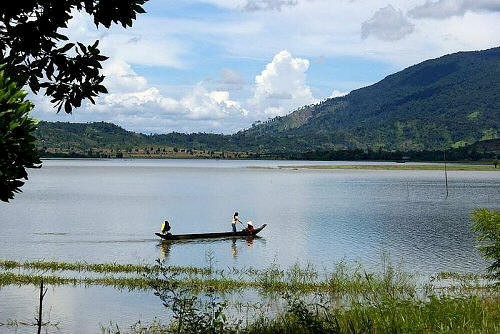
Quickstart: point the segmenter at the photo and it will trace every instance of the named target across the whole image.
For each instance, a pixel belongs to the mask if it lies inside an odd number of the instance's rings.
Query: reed
[[[97,263],[75,262],[38,261],[31,261],[21,262],[10,260],[0,260],[0,268],[7,270],[18,269],[46,271],[48,272],[65,271],[85,272],[106,273],[118,273],[141,274],[151,274],[159,272],[158,265],[123,264],[113,263]],[[211,269],[209,268],[188,267],[174,266],[169,266],[168,270],[173,273],[190,274],[201,274],[206,275],[211,273]]]
[[[310,264],[305,268],[295,265],[285,270],[275,265],[259,270],[251,268],[239,270],[234,268],[230,271],[218,270],[210,270],[206,268],[185,267],[108,264],[95,264],[52,262],[26,262],[22,263],[8,260],[1,260],[0,267],[8,271],[0,273],[0,286],[11,285],[37,285],[42,278],[47,284],[62,285],[99,285],[131,289],[149,289],[152,285],[162,281],[160,271],[177,274],[176,280],[180,286],[197,291],[211,290],[225,292],[246,289],[255,289],[263,293],[294,291],[304,293],[309,293],[317,291],[329,292],[338,294],[347,293],[358,293],[365,292],[377,287],[390,284],[393,289],[403,290],[407,287],[395,281],[388,282],[388,277],[372,274],[361,274],[360,268],[348,272],[346,265],[340,265],[331,273],[320,274]],[[83,272],[90,272],[106,275],[103,277],[76,277],[67,274],[63,276],[64,271]],[[13,268],[32,271],[12,273]],[[125,277],[119,277],[112,275],[119,273],[132,274]],[[53,275],[47,275],[47,273],[52,271]],[[369,280],[363,278],[368,276]]]
[[[498,297],[488,298],[480,298],[476,296],[458,298],[442,297],[434,297],[425,302],[416,300],[385,299],[375,304],[365,303],[352,303],[346,307],[327,307],[319,311],[303,302],[292,301],[285,312],[274,317],[261,317],[255,320],[239,333],[367,333],[498,333],[500,329],[500,301]]]
[[[449,279],[466,280],[475,280],[488,279],[487,275],[482,274],[470,273],[465,273],[445,272],[440,272],[432,277],[432,279],[441,280]]]
[[[181,305],[186,300],[191,307],[187,313],[206,328],[218,328],[217,333],[389,333],[500,333],[500,287],[480,275],[463,275],[451,273],[441,273],[431,278],[429,284],[424,285],[417,283],[413,276],[405,273],[384,260],[380,272],[367,272],[360,264],[350,265],[341,261],[330,271],[320,271],[311,265],[294,265],[286,269],[274,264],[264,269],[248,268],[241,269],[233,268],[222,269],[166,266],[159,262],[155,265],[66,263],[62,262],[18,262],[10,260],[1,260],[0,285],[39,285],[42,280],[47,285],[107,286],[122,290],[154,290],[155,294],[159,291],[181,291],[176,300]],[[232,313],[233,322],[226,321],[227,303],[225,299],[209,303],[206,310],[200,306],[207,296],[222,295],[251,289],[262,294],[272,294],[273,302],[286,306],[282,312],[270,313],[265,310],[253,309],[255,317],[239,318]],[[168,332],[173,328],[179,328],[179,322],[190,321],[179,313],[175,319],[168,323],[136,324],[130,328],[130,333],[157,333]],[[104,333],[123,333],[117,325],[101,328]],[[79,275],[84,273],[92,273],[88,277]]]
[[[4,271],[0,273],[0,286],[13,285],[39,285],[42,278],[46,284],[57,285],[99,285],[132,290],[148,290],[165,283],[167,276],[179,286],[197,292],[207,291],[230,292],[245,290],[255,290],[262,294],[291,292],[303,294],[320,293],[327,293],[332,296],[341,297],[345,295],[361,297],[382,292],[390,296],[414,296],[418,288],[412,276],[386,263],[380,273],[368,272],[359,264],[353,266],[342,262],[338,263],[332,271],[319,271],[311,265],[301,266],[297,264],[285,269],[273,264],[263,269],[247,268],[241,269],[233,268],[229,269],[165,266],[160,263],[153,265],[119,264],[113,263],[92,264],[79,262],[72,263],[60,262],[18,262],[10,260],[0,260],[0,266]],[[453,279],[460,284],[448,284],[443,287],[453,292],[491,289],[491,285],[486,284],[475,275],[461,275],[450,273],[443,273],[431,278],[432,283]],[[79,274],[91,273],[85,277]]]
[[[388,296],[384,293],[376,299],[361,301],[352,299],[341,305],[330,304],[318,302],[308,302],[293,295],[289,294],[283,296],[283,301],[286,305],[284,310],[274,315],[263,311],[254,310],[256,317],[246,315],[246,319],[237,317],[233,323],[224,323],[218,328],[217,333],[244,333],[248,334],[285,333],[469,333],[498,333],[500,329],[500,298],[498,293],[490,296],[461,296],[455,297],[430,295],[428,299],[423,300],[415,297]],[[177,323],[186,319],[178,318],[165,324],[155,320],[151,324],[137,323],[130,327],[129,331],[122,331],[117,324],[113,324],[106,328],[102,326],[102,333],[192,333],[189,327],[180,328]],[[208,309],[195,308],[205,325],[212,323],[213,316]]]

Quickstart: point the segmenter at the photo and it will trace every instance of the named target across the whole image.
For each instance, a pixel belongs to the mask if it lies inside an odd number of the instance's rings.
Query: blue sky
[[[101,121],[113,122],[129,130],[146,133],[197,132],[232,133],[250,126],[253,122],[287,114],[302,106],[347,93],[352,90],[375,83],[390,74],[421,61],[459,51],[478,50],[498,46],[500,41],[500,0],[221,0],[150,0],[146,6],[147,14],[139,15],[132,28],[126,29],[117,26],[110,29],[96,28],[85,14],[76,12],[66,32],[72,39],[90,43],[99,38],[103,53],[111,58],[103,65],[109,94],[101,96],[95,105],[87,103],[70,115],[56,114],[50,102],[43,96],[32,97],[36,105],[34,116],[43,120],[76,122]]]

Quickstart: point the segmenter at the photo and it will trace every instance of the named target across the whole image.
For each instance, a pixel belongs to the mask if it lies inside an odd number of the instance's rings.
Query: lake
[[[152,263],[159,258],[173,265],[206,266],[209,258],[219,267],[267,267],[274,263],[286,268],[296,263],[312,264],[318,268],[332,268],[339,261],[358,261],[371,270],[380,269],[382,253],[388,254],[392,262],[400,265],[406,270],[428,276],[441,271],[482,273],[487,265],[475,248],[473,234],[469,231],[471,210],[480,207],[500,209],[500,172],[448,172],[449,195],[446,199],[443,171],[399,171],[280,169],[280,165],[363,164],[344,162],[181,160],[45,160],[43,168],[30,171],[30,179],[12,202],[0,204],[0,258],[15,260],[43,260],[129,263]],[[151,319],[162,312],[161,302],[150,293],[117,291],[111,288],[95,287],[89,288],[65,286],[49,288],[46,302],[54,321],[60,321],[60,332],[84,333],[99,331],[99,323],[106,324],[111,320],[124,324]],[[238,211],[242,220],[252,220],[256,225],[269,224],[254,241],[236,240],[197,241],[162,244],[155,235],[164,219],[170,220],[173,234],[225,231],[231,229],[230,220],[234,211]],[[7,319],[32,320],[36,310],[37,288],[9,286],[0,288],[0,323],[5,323]]]

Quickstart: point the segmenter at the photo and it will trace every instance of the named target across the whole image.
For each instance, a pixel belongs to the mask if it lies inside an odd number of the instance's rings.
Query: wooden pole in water
[[[446,154],[446,150],[444,150],[444,164],[445,178],[446,194],[446,198],[448,198],[449,193],[448,188],[448,184],[447,171]]]
[[[44,292],[44,287],[43,280],[42,278],[40,285],[39,305],[39,309],[37,323],[38,329],[37,333],[39,334],[41,333],[42,323],[42,315],[43,299],[47,291],[47,289],[46,288]]]

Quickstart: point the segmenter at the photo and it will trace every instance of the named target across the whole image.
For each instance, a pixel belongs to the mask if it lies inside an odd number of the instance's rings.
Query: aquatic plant
[[[137,323],[128,330],[132,333],[342,333],[358,333],[413,332],[422,333],[445,332],[463,333],[486,332],[497,333],[500,329],[500,288],[479,275],[463,275],[452,273],[443,273],[433,276],[428,284],[418,284],[413,275],[409,275],[383,258],[380,272],[367,272],[361,264],[338,263],[331,272],[318,270],[311,265],[301,266],[297,264],[285,269],[273,263],[268,268],[236,268],[216,269],[212,263],[209,268],[183,267],[168,266],[159,261],[155,265],[115,264],[101,264],[53,262],[20,262],[9,260],[0,260],[0,285],[39,285],[42,279],[46,285],[95,285],[132,290],[152,290],[160,299],[172,316],[169,322]],[[260,292],[262,298],[269,294],[274,303],[285,306],[285,310],[269,312],[268,304],[256,302],[246,306],[239,305],[248,310],[243,318],[233,311],[239,306],[231,304],[225,296],[226,292],[233,293],[244,290],[252,290]],[[117,324],[112,323],[107,327],[100,328],[105,333],[123,333]]]
[[[494,261],[488,266],[488,271],[493,279],[500,280],[500,210],[478,209],[473,211],[472,216],[473,221],[472,230],[477,233],[477,239],[479,243],[478,248],[485,258]]]
[[[45,261],[31,261],[21,262],[10,260],[0,260],[0,268],[9,270],[12,269],[29,269],[54,272],[59,271],[94,272],[99,273],[127,273],[144,274],[158,272],[160,268],[156,265],[125,264],[111,263],[105,263],[67,262]],[[173,266],[168,266],[168,270],[175,273],[194,274],[209,274],[212,270],[209,268],[189,267]]]
[[[428,300],[423,300],[413,297],[408,299],[396,297],[379,298],[375,303],[360,302],[353,299],[341,306],[322,301],[308,301],[293,294],[283,294],[282,298],[286,305],[285,311],[274,314],[262,314],[256,317],[247,314],[246,319],[237,319],[233,323],[225,322],[223,326],[215,328],[217,333],[271,334],[278,333],[417,333],[498,333],[500,329],[500,298],[498,294],[486,297],[474,296],[453,297],[447,296],[430,296]],[[217,318],[221,318],[224,313],[215,314],[210,312],[210,306],[199,303],[199,297],[177,295],[177,302],[183,305],[182,313],[178,308],[175,312],[176,316],[171,322],[163,323],[156,320],[151,325],[139,323],[130,328],[130,333],[213,333],[214,327],[193,327],[190,321],[196,317],[195,324],[202,320],[206,325]],[[102,329],[104,333],[124,333],[116,323]],[[166,303],[166,307],[171,307],[171,303]],[[204,320],[197,319],[200,315]]]
[[[11,285],[38,285],[42,278],[47,284],[58,285],[99,285],[132,290],[150,290],[153,281],[159,284],[166,281],[160,274],[174,275],[176,283],[197,293],[209,291],[230,292],[252,289],[262,294],[276,294],[293,291],[302,294],[321,292],[327,293],[336,298],[346,295],[366,296],[373,292],[383,291],[390,295],[413,296],[416,292],[416,284],[412,276],[386,263],[380,273],[368,272],[359,264],[351,265],[341,262],[337,264],[331,272],[318,270],[311,265],[301,266],[296,264],[285,270],[274,263],[265,269],[245,268],[241,269],[233,268],[225,269],[167,266],[159,262],[154,265],[146,265],[106,263],[99,264],[34,261],[36,262],[20,262],[9,260],[0,260],[0,268],[5,270],[0,272],[0,286]],[[487,286],[471,276],[460,279],[461,285],[452,287],[456,290],[463,290],[483,289]],[[446,279],[443,275],[431,278],[435,281]]]

